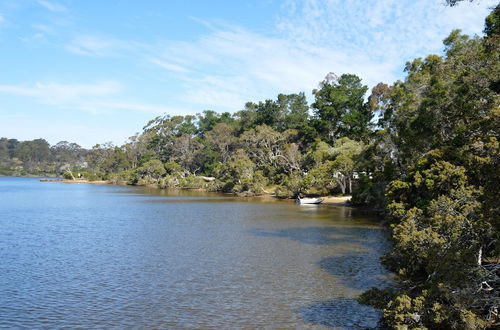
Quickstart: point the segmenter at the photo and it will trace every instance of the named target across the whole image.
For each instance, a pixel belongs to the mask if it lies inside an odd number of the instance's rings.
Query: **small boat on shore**
[[[323,202],[323,199],[321,198],[301,198],[299,197],[295,200],[297,204],[319,204]]]

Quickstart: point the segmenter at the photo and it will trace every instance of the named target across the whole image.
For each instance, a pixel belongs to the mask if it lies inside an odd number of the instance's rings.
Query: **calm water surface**
[[[289,202],[266,201],[187,191],[168,192],[152,189],[98,185],[44,183],[32,178],[0,178],[0,328],[313,328],[368,328],[377,326],[379,314],[376,310],[356,303],[355,297],[366,288],[386,285],[389,276],[377,260],[388,248],[385,231],[368,216],[346,207],[322,206],[299,206]]]

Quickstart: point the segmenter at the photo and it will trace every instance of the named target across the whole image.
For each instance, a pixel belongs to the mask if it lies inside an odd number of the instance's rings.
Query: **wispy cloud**
[[[401,77],[405,61],[432,53],[439,53],[442,48],[441,40],[454,28],[461,27],[468,33],[481,31],[484,18],[488,12],[488,4],[495,0],[485,0],[480,6],[466,2],[453,8],[443,6],[439,1],[429,0],[424,1],[372,0],[369,5],[356,1],[326,0],[289,0],[283,7],[274,30],[264,34],[224,22],[191,18],[208,30],[193,42],[164,40],[147,44],[104,35],[88,34],[77,35],[64,47],[68,51],[78,55],[98,57],[127,57],[138,65],[143,65],[142,61],[160,67],[171,83],[177,84],[182,90],[169,102],[189,104],[193,107],[230,111],[241,109],[246,101],[273,98],[279,93],[292,93],[305,91],[308,96],[330,70],[338,74],[353,73],[362,77],[365,84],[372,86],[381,81],[389,83]],[[39,32],[46,33],[46,26],[35,26]],[[87,104],[88,109],[98,107]]]
[[[286,38],[307,46],[311,45],[340,50],[347,53],[366,53],[370,58],[380,61],[387,61],[392,60],[400,62],[414,57],[440,52],[442,46],[441,41],[450,33],[452,29],[459,28],[468,33],[479,33],[482,29],[485,17],[496,0],[488,0],[471,3],[466,2],[454,7],[444,6],[444,2],[432,0],[420,1],[376,0],[368,2],[331,0],[322,1],[314,0],[288,1],[286,7],[287,13],[279,18],[278,27]]]
[[[51,26],[43,24],[34,24],[33,27],[34,29],[43,33],[52,33],[54,30],[55,29]]]
[[[276,93],[310,92],[328,72],[356,74],[363,78],[364,83],[372,86],[381,81],[390,83],[402,76],[402,68],[405,61],[432,53],[441,53],[443,40],[453,28],[461,28],[467,33],[481,33],[484,18],[489,11],[488,7],[494,0],[483,1],[480,6],[476,3],[464,3],[451,9],[438,1],[430,0],[424,1],[376,0],[369,2],[330,0],[291,0],[286,3],[281,14],[277,19],[276,30],[268,34],[256,33],[238,26],[201,21],[208,29],[207,33],[194,42],[164,42],[157,52],[159,54],[152,63],[176,73],[176,78],[182,82],[184,93],[178,96],[181,100],[207,107],[237,110],[243,106],[244,101],[275,97]]]
[[[179,96],[182,101],[194,103],[204,107],[227,110],[240,110],[246,101],[273,98],[279,93],[311,92],[329,71],[340,73],[355,73],[364,78],[366,82],[372,85],[381,80],[395,80],[393,65],[373,59],[363,53],[346,53],[341,50],[319,45],[306,45],[294,42],[286,38],[265,36],[237,27],[224,27],[204,36],[194,43],[184,43],[174,42],[165,44],[159,54],[159,61],[162,61],[162,53],[170,62],[175,61],[182,63],[185,73],[175,76],[182,81],[184,93]],[[162,62],[152,62],[162,67]]]
[[[63,12],[67,11],[67,8],[62,5],[58,3],[44,0],[38,0],[37,3],[47,9],[53,12]]]
[[[175,109],[171,107],[141,103],[129,101],[125,101],[121,93],[123,89],[122,85],[114,81],[102,81],[94,84],[71,84],[49,83],[37,83],[32,86],[0,85],[0,93],[31,98],[38,103],[52,106],[63,109],[79,110],[97,114],[119,110],[143,112],[155,114],[160,114],[165,112],[174,113],[180,109]]]
[[[100,57],[117,56],[121,56],[122,52],[128,51],[139,45],[114,38],[91,35],[81,35],[74,38],[69,44],[65,46],[66,50],[79,55],[83,55]]]
[[[149,58],[149,60],[150,62],[159,66],[167,70],[177,72],[184,72],[182,73],[188,72],[188,70],[180,65],[179,65],[172,63],[169,62],[165,60],[161,60],[156,58]]]
[[[113,94],[120,91],[121,87],[118,83],[110,81],[106,81],[93,84],[70,84],[48,83],[37,83],[31,86],[0,85],[0,92],[21,96],[33,97],[45,103],[52,104],[61,104],[72,101],[90,97],[94,97]]]
[[[98,112],[119,110],[134,111],[147,113],[154,114],[161,114],[165,113],[172,114],[179,114],[185,111],[185,109],[159,105],[146,104],[140,103],[119,101],[115,100],[109,100],[105,101],[93,101],[83,102],[78,105],[79,109],[94,113]]]

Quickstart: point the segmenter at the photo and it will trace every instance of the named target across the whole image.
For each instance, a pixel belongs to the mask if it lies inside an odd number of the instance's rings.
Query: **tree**
[[[244,109],[237,112],[233,115],[236,120],[239,130],[240,134],[248,130],[253,128],[257,125],[256,123],[257,119],[256,104],[251,102],[247,102]]]
[[[53,158],[58,161],[71,164],[74,166],[84,158],[85,152],[81,146],[75,143],[71,143],[67,141],[60,141],[55,145],[50,148]]]
[[[255,108],[256,115],[255,124],[258,125],[266,125],[274,129],[279,130],[283,130],[285,124],[284,122],[285,116],[284,109],[280,107],[278,103],[269,99],[252,106]]]
[[[9,160],[10,158],[8,146],[9,146],[9,140],[6,138],[0,138],[0,161],[5,162]]]
[[[144,164],[140,169],[141,174],[156,180],[160,178],[162,176],[166,174],[166,171],[162,163],[158,160],[151,160]]]
[[[498,85],[500,73],[500,46],[494,34],[472,39],[455,30],[444,41],[446,53],[443,57],[433,55],[410,62],[406,67],[407,77],[384,91],[376,102],[384,111],[385,136],[390,136],[395,152],[391,156],[399,166],[398,178],[387,185],[387,195],[394,249],[384,257],[384,263],[397,274],[401,288],[399,292],[372,290],[363,295],[362,299],[371,300],[370,296],[383,298],[384,318],[390,327],[413,327],[469,329],[481,329],[498,325],[499,265],[500,211],[497,198],[500,194],[499,165],[500,153],[500,99]]]
[[[446,4],[452,7],[456,5],[460,2],[465,1],[472,2],[475,0],[446,0]]]
[[[229,125],[225,123],[219,123],[214,126],[212,130],[206,133],[206,140],[214,150],[218,152],[220,156],[220,160],[223,164],[227,161],[233,150],[235,146],[237,141],[236,135],[236,127]]]
[[[258,168],[264,171],[265,175],[271,178],[275,177],[276,173],[281,170],[281,165],[285,166],[285,171],[294,170],[289,166],[297,167],[300,161],[297,157],[298,148],[287,145],[296,135],[296,131],[292,130],[288,130],[282,133],[277,131],[266,125],[260,125],[243,133],[240,137],[240,142],[252,161],[256,164]]]
[[[231,117],[231,114],[227,112],[220,114],[212,110],[204,110],[202,114],[197,114],[198,122],[198,132],[202,137],[207,132],[211,131],[216,125],[220,123],[224,123],[229,125],[233,125],[235,123],[235,119]]]
[[[496,35],[498,37],[500,34],[500,4],[498,4],[495,8],[487,17],[485,23],[484,34],[485,32],[486,36],[491,37]]]
[[[309,107],[304,93],[302,92],[298,94],[279,94],[276,102],[281,110],[283,114],[283,122],[276,129],[283,131],[289,129],[303,129],[308,126],[309,114]]]
[[[345,137],[335,141],[335,143],[332,152],[334,159],[330,166],[331,170],[339,185],[343,195],[347,192],[352,193],[352,180],[353,180],[355,171],[359,169],[359,160],[364,148],[364,144]]]
[[[144,134],[148,136],[148,149],[153,151],[162,162],[168,162],[175,151],[176,147],[175,143],[177,138],[183,135],[194,136],[198,130],[195,123],[195,116],[172,116],[166,115],[157,117],[146,124],[144,128]]]
[[[169,161],[173,161],[179,163],[184,168],[186,172],[190,173],[195,173],[201,169],[202,164],[198,164],[198,162],[196,162],[198,154],[201,150],[202,146],[198,139],[189,134],[183,134],[179,136],[174,138],[172,142],[173,147],[170,153]]]
[[[448,328],[469,328],[468,324],[474,324],[474,328],[484,328],[490,323],[486,321],[487,311],[495,309],[495,294],[489,290],[495,279],[488,275],[488,269],[482,265],[482,257],[489,230],[481,217],[480,190],[470,184],[464,167],[442,160],[446,156],[441,152],[436,151],[431,153],[411,168],[408,179],[393,181],[389,187],[389,199],[393,201],[389,206],[394,224],[393,231],[394,250],[385,256],[384,263],[400,277],[404,284],[402,292],[392,299],[385,312],[386,318],[390,326],[409,325]],[[402,302],[409,297],[419,300],[418,308],[413,307],[414,319],[405,318],[401,319]]]
[[[44,161],[49,161],[51,157],[50,148],[50,144],[46,140],[42,139],[37,139],[30,141],[24,141],[20,143],[16,148],[16,156],[20,159],[26,162],[31,163],[38,163]]]
[[[368,87],[361,84],[361,79],[355,75],[351,74],[343,74],[339,78],[331,72],[320,84],[318,89],[312,90],[315,97],[315,101],[312,105],[315,115],[315,124],[318,130],[325,140],[332,141],[337,138],[346,137],[357,140],[363,139],[369,132],[370,122],[372,115],[364,99]]]
[[[130,163],[125,152],[122,148],[115,146],[112,142],[108,142],[103,144],[96,144],[89,152],[86,157],[86,159],[92,168],[101,174],[106,179],[110,173],[115,173],[126,170],[130,168]]]
[[[148,146],[148,136],[144,134],[138,134],[138,133],[128,138],[128,141],[123,147],[127,157],[131,164],[131,168],[135,168],[140,166],[141,160],[145,157],[150,159],[153,155],[149,152],[148,154],[147,144]]]
[[[244,150],[238,148],[235,152],[225,164],[220,164],[215,170],[215,174],[218,180],[222,181],[224,191],[239,192],[249,192],[257,194],[262,193],[267,182],[261,171],[256,171],[256,166],[246,154]]]

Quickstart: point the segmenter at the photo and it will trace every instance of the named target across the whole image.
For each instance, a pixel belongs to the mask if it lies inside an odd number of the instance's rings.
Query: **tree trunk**
[[[337,181],[341,189],[343,196],[345,193],[346,187],[346,183],[344,182],[345,178],[340,179],[339,177],[337,180]]]

